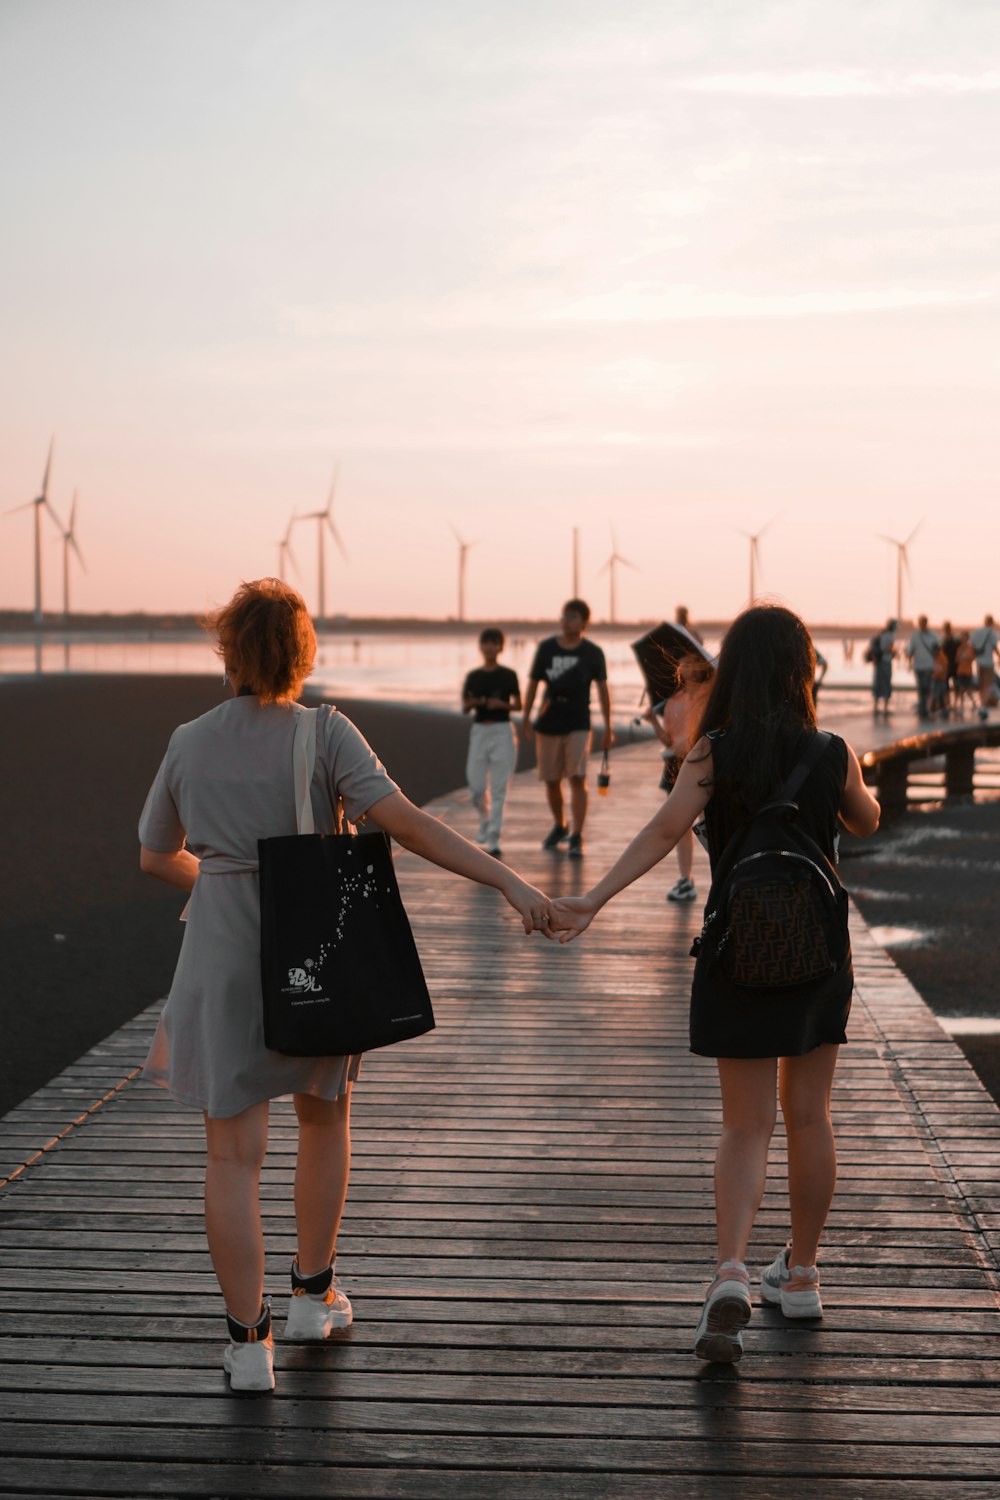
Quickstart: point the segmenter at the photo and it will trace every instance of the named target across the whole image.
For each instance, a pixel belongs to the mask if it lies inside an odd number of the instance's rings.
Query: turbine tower
[[[578,598],[580,593],[579,576],[579,527],[574,527],[572,531],[572,598]]]
[[[609,558],[600,571],[610,573],[610,623],[615,624],[617,620],[616,605],[616,569],[619,564],[623,564],[635,571],[639,571],[638,567],[619,553],[614,529],[611,530],[612,544],[612,552]]]
[[[903,584],[904,572],[907,578],[911,578],[908,554],[908,548],[919,530],[923,522],[923,517],[904,541],[884,534],[878,534],[880,539],[897,548],[896,565],[896,619],[901,625],[903,618]]]
[[[291,547],[290,538],[294,525],[298,517],[293,513],[290,519],[284,536],[278,543],[278,559],[279,563],[278,576],[283,582],[288,581],[285,576],[286,564],[289,560],[298,575],[299,569]]]
[[[758,584],[760,569],[759,541],[775,522],[776,515],[754,534],[743,532],[739,533],[749,540],[749,594],[748,605],[752,607],[758,596]]]
[[[457,618],[460,623],[465,621],[465,591],[467,559],[469,551],[478,543],[465,541],[455,526],[452,523],[450,527],[458,545],[458,609]]]
[[[328,501],[324,510],[305,514],[300,519],[316,519],[318,526],[318,612],[317,619],[322,622],[326,617],[325,580],[325,529],[328,528],[345,562],[349,560],[346,550],[334,524],[332,516],[337,480],[337,470],[335,469],[329,493]]]
[[[70,611],[70,589],[69,585],[70,573],[70,565],[69,558],[70,550],[74,551],[82,568],[86,572],[86,566],[75,535],[75,529],[77,502],[77,491],[74,491],[68,529],[63,530],[63,616],[64,620],[68,620]]]
[[[34,508],[34,625],[39,628],[43,622],[42,599],[41,520],[41,509],[47,510],[51,518],[62,534],[63,528],[48,499],[48,490],[54,444],[54,436],[51,441],[45,468],[41,494],[32,501],[20,506],[14,507],[5,513],[9,515],[22,510]]]

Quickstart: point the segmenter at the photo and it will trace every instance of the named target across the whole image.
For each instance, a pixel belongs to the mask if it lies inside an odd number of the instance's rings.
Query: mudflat
[[[215,707],[229,692],[217,679],[201,676],[75,675],[7,679],[0,683],[0,805],[7,857],[0,866],[0,1008],[5,1040],[0,1052],[0,1114],[5,1113],[111,1032],[167,992],[180,946],[182,895],[139,872],[136,822],[173,728]],[[420,804],[463,784],[469,725],[458,713],[362,700],[338,700],[338,706],[356,723],[407,795]]]

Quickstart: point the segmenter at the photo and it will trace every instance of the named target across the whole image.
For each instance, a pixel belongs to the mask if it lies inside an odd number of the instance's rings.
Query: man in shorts
[[[581,599],[572,599],[563,607],[559,634],[543,640],[538,646],[530,672],[524,704],[523,732],[527,743],[536,733],[538,774],[545,785],[549,806],[555,821],[542,846],[554,850],[567,839],[570,858],[581,858],[584,852],[583,833],[588,801],[586,771],[591,742],[590,700],[592,683],[596,683],[604,725],[602,749],[607,752],[612,747],[611,703],[604,652],[583,636],[590,619],[590,607]],[[544,683],[542,707],[533,725],[530,716],[538,688]],[[567,823],[562,781],[569,780],[572,830]]]

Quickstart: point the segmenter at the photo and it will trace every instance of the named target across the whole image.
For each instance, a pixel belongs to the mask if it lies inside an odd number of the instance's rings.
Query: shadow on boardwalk
[[[714,1371],[691,1358],[692,1331],[713,1256],[710,1168],[719,1116],[713,1064],[687,1053],[688,948],[698,912],[664,903],[674,864],[651,873],[568,949],[525,939],[498,898],[403,856],[399,870],[435,999],[440,1028],[429,1037],[367,1057],[356,1095],[354,1174],[337,1267],[355,1305],[356,1324],[330,1347],[276,1346],[277,1395],[243,1401],[229,1395],[220,1362],[225,1329],[200,1224],[201,1120],[135,1080],[114,1092],[0,1194],[3,1368],[0,1493],[21,1495],[382,1496],[520,1500],[808,1495],[995,1498],[1000,1457],[1000,1312],[997,1295],[999,1112],[916,994],[855,918],[858,993],[835,1092],[842,1170],[824,1255],[825,1323],[791,1327],[774,1311],[755,1310],[741,1367]],[[616,755],[611,797],[594,800],[588,858],[582,868],[537,848],[546,826],[538,787],[522,776],[512,792],[504,846],[513,863],[555,893],[590,881],[658,803],[656,751],[643,745]],[[147,1012],[0,1123],[0,1176],[10,1172],[118,1084],[141,1060],[154,1018]],[[269,1277],[280,1334],[294,1233],[290,1210],[293,1131],[288,1105],[278,1103],[264,1182]],[[766,1198],[750,1262],[767,1264],[787,1233],[787,1205],[776,1190]],[[474,827],[471,807],[458,795],[435,807],[465,833]]]

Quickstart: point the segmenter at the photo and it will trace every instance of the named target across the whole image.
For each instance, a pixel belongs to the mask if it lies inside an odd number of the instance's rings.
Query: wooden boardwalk
[[[220,1368],[225,1327],[201,1229],[201,1119],[129,1075],[142,1058],[155,1018],[143,1014],[0,1122],[0,1210],[2,1495],[437,1497],[458,1500],[660,1500],[664,1497],[993,1497],[1000,1495],[1000,1113],[910,985],[855,918],[858,992],[836,1090],[842,1174],[824,1250],[825,1322],[791,1327],[775,1311],[755,1309],[739,1368],[704,1367],[691,1357],[692,1331],[713,1260],[711,1163],[720,1114],[712,1064],[687,1053],[688,948],[698,911],[664,903],[674,861],[650,874],[568,949],[525,937],[497,897],[403,856],[399,869],[440,1019],[432,1036],[367,1057],[356,1094],[354,1173],[337,1268],[355,1306],[355,1326],[328,1347],[281,1346],[288,1264],[294,1245],[290,1192],[293,1142],[289,1106],[276,1104],[264,1192],[279,1387],[273,1398],[235,1399]],[[520,776],[512,792],[504,845],[511,862],[554,893],[588,884],[658,803],[656,750],[642,745],[616,754],[611,796],[593,799],[587,861],[580,865],[538,849],[547,822],[534,780]],[[788,1212],[775,1175],[749,1259],[765,1265],[785,1238]],[[457,795],[434,808],[466,833],[475,825],[466,798]]]

